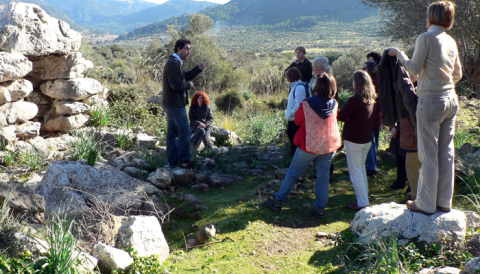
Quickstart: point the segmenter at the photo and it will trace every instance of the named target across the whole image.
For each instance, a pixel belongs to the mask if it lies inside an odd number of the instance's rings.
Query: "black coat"
[[[188,82],[198,75],[202,70],[197,66],[191,70],[187,72],[184,70],[179,60],[175,56],[171,55],[168,59],[165,65],[163,73],[163,105],[168,107],[183,108],[188,104],[188,91],[185,97],[185,91],[189,90],[191,87],[190,83]]]
[[[284,70],[286,71],[290,68],[294,67],[298,68],[302,76],[302,82],[306,82],[308,83],[311,79],[313,74],[312,69],[312,63],[306,58],[305,57],[305,61],[302,63],[296,61],[294,62],[287,68]]]
[[[206,125],[206,129],[210,128],[213,122],[213,117],[210,105],[204,105],[200,108],[200,112],[196,112],[196,105],[191,105],[189,110],[189,114],[190,126],[193,130],[198,126],[199,122],[201,122]]]
[[[403,118],[407,118],[416,130],[416,111],[418,98],[415,93],[415,88],[409,78],[408,72],[403,68],[397,57],[388,56],[388,50],[385,50],[381,60],[377,67],[378,83],[378,91],[380,98],[380,102],[382,114],[382,124],[388,127],[392,128]]]

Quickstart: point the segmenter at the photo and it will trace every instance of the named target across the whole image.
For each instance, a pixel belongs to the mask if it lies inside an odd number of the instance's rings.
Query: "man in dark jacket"
[[[291,68],[294,67],[298,68],[302,76],[301,78],[302,82],[307,82],[307,83],[311,80],[312,76],[312,63],[306,57],[306,51],[305,47],[301,46],[300,46],[295,49],[296,61],[291,64],[285,71],[286,71]]]
[[[187,72],[182,67],[184,61],[189,57],[191,50],[191,42],[186,39],[181,39],[176,41],[173,55],[169,56],[164,68],[163,75],[163,106],[167,116],[167,152],[169,165],[172,166],[178,165],[184,168],[193,168],[194,164],[190,160],[190,136],[191,132],[185,107],[188,103],[188,90],[194,88],[193,82],[188,82],[200,73],[205,68],[205,64],[201,61],[198,65],[191,70]]]

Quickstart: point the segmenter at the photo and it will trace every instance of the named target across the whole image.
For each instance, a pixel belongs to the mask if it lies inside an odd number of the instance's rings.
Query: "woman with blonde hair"
[[[421,163],[420,175],[418,181],[418,188],[415,201],[407,202],[407,209],[429,215],[433,214],[438,210],[448,213],[451,209],[454,185],[454,144],[453,139],[455,128],[455,120],[458,109],[458,100],[455,90],[455,83],[462,78],[462,69],[456,41],[444,31],[452,28],[454,22],[455,6],[450,0],[431,3],[427,10],[427,32],[418,36],[411,61],[405,53],[395,48],[390,48],[388,54],[392,56],[396,56],[410,74],[418,74],[417,96],[419,97],[416,115],[417,121],[418,156]]]
[[[347,208],[357,211],[369,205],[368,194],[368,184],[365,166],[365,162],[372,143],[372,131],[375,119],[376,95],[375,88],[368,73],[364,71],[355,71],[353,78],[353,85],[354,95],[350,97],[345,105],[338,114],[338,120],[344,122],[342,137],[345,142],[345,146],[347,157],[347,163],[351,180],[357,197],[357,201],[351,204],[347,204]]]

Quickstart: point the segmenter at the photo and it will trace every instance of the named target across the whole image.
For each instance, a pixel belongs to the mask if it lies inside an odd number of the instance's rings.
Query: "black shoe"
[[[195,164],[189,160],[182,162],[177,165],[182,168],[191,169],[195,168]]]
[[[376,177],[378,173],[377,171],[371,170],[367,170],[366,172],[367,176],[374,178],[376,178]]]
[[[324,210],[323,208],[317,209],[318,208],[313,208],[311,212],[314,217],[319,219],[323,219],[324,217]]]
[[[409,194],[411,191],[411,187],[409,186],[405,192],[404,194]]]
[[[452,210],[449,208],[437,206],[437,210],[441,211],[442,212],[449,212]]]
[[[273,200],[268,200],[263,203],[263,207],[264,206],[270,209],[280,211],[282,208],[282,201],[277,200],[275,199],[271,199]]]
[[[397,189],[401,189],[405,188],[405,185],[402,186],[396,183],[398,182],[396,181],[395,180],[393,184],[389,186],[389,188],[399,190]]]

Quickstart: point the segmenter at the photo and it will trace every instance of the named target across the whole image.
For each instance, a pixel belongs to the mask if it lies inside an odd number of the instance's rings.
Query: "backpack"
[[[296,88],[298,85],[302,85],[304,87],[306,94],[306,98],[309,98],[310,96],[310,94],[308,84],[307,82],[302,82],[298,84],[295,87],[296,90]],[[296,93],[294,89],[293,96],[294,100],[295,99],[295,95]]]

